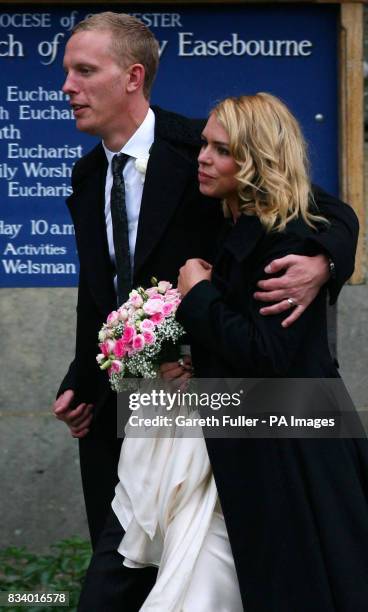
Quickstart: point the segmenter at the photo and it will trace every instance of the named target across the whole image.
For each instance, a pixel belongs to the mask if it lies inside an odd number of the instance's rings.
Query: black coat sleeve
[[[67,390],[70,389],[74,390],[76,385],[76,361],[74,358],[69,366],[68,370],[59,388],[56,396],[57,398]]]
[[[96,361],[96,357],[98,350],[98,332],[101,327],[100,315],[96,313],[96,308],[89,289],[85,273],[81,266],[79,276],[77,309],[77,330],[75,356],[69,367],[68,371],[62,382],[57,394],[57,397],[66,390],[70,389],[74,390],[79,401],[90,401],[93,397],[98,376],[100,373]]]
[[[350,277],[354,270],[354,265],[359,229],[359,225],[357,217],[354,211],[350,206],[330,195],[319,187],[314,185],[313,190],[314,198],[320,213],[328,219],[330,224],[326,230],[317,234],[311,239],[314,243],[317,251],[326,253],[331,258],[335,265],[336,274],[334,279],[331,279],[328,286],[330,295],[330,304],[335,303],[341,289],[344,284]]]
[[[191,337],[203,350],[212,352],[237,371],[241,370],[255,376],[283,376],[289,371],[298,350],[313,321],[325,307],[326,290],[322,289],[320,293],[311,305],[292,326],[284,329],[281,325],[285,312],[271,317],[261,315],[259,311],[261,307],[252,297],[256,284],[264,275],[263,269],[272,259],[293,253],[304,254],[298,237],[286,237],[280,235],[272,240],[272,248],[267,250],[257,261],[252,279],[244,281],[244,306],[240,311],[233,308],[232,304],[227,304],[219,290],[209,281],[201,281],[192,288],[183,299],[177,311],[177,317]],[[245,279],[250,271],[244,270]]]

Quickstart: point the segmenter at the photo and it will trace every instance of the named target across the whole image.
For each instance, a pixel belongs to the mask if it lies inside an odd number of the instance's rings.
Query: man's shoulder
[[[98,169],[101,169],[101,165],[107,164],[106,157],[101,143],[98,143],[92,150],[87,153],[76,162],[73,168],[73,182],[78,183],[89,176]]]
[[[201,133],[205,124],[205,119],[190,118],[183,115],[162,109],[156,106],[152,106],[156,119],[155,128],[155,136],[166,141],[175,146],[183,146],[189,148],[197,149],[200,145]]]

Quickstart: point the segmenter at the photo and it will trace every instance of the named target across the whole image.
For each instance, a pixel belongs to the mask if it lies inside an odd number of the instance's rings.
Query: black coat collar
[[[243,261],[254,249],[259,241],[264,236],[266,232],[258,217],[242,214],[228,233],[223,244],[223,248],[231,253],[238,262]]]

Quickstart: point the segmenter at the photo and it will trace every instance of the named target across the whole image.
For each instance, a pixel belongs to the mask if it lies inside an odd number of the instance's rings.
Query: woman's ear
[[[143,65],[138,63],[130,66],[127,72],[127,92],[132,93],[141,89],[143,89],[144,83],[145,74],[145,70]]]

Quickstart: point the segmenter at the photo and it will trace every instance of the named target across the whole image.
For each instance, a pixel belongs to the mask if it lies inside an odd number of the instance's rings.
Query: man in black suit
[[[87,612],[119,609],[119,603],[124,596],[129,611],[138,608],[155,575],[153,568],[136,572],[123,567],[115,546],[122,531],[110,515],[108,528],[103,531],[114,493],[121,442],[116,436],[116,398],[110,390],[106,373],[99,370],[96,363],[97,335],[108,314],[116,308],[116,261],[114,245],[115,233],[111,219],[112,158],[120,151],[129,157],[122,174],[125,184],[132,280],[132,287],[149,285],[152,276],[175,283],[179,269],[189,257],[199,257],[211,261],[216,237],[223,221],[219,204],[199,194],[197,183],[197,159],[202,122],[193,120],[149,106],[149,95],[158,64],[158,45],[152,33],[139,20],[124,14],[100,13],[78,24],[67,43],[64,60],[66,79],[63,89],[69,96],[79,130],[101,137],[102,142],[75,164],[72,179],[73,193],[67,201],[74,223],[80,266],[75,357],[61,386],[54,407],[55,416],[67,424],[73,437],[79,438],[82,479],[92,544],[95,549],[102,533],[104,538],[102,554],[104,568],[108,571],[110,560],[121,587],[107,604],[101,589],[96,586],[101,598],[100,602],[94,597],[83,607]],[[322,255],[312,258],[295,259],[287,270],[292,279],[278,294],[284,309],[287,296],[299,296],[296,301],[306,307],[316,294],[320,285],[328,280],[328,256],[335,262],[336,278],[331,287],[335,293],[352,272],[356,235],[354,215],[347,206],[338,204],[324,192],[319,192],[318,199],[322,211],[333,223],[321,245]],[[172,376],[188,375],[179,364],[169,364]],[[136,599],[131,587],[137,594],[136,581],[144,583]],[[115,548],[114,561],[108,556],[107,548]],[[293,280],[298,269],[302,269],[298,283]],[[145,176],[140,162],[148,160]],[[299,285],[299,289],[290,289],[290,282]],[[314,279],[302,287],[308,275]]]

